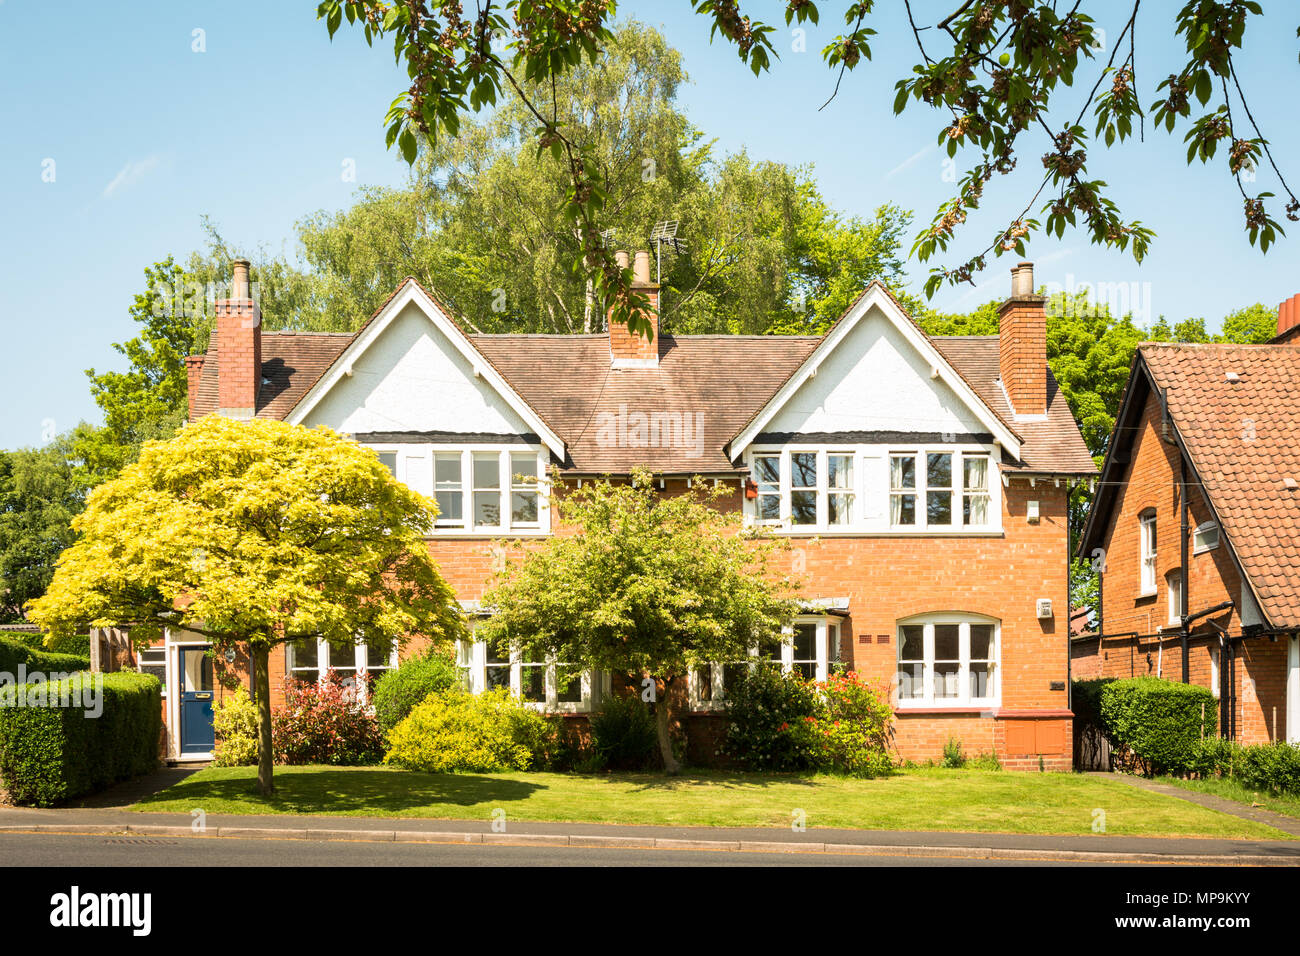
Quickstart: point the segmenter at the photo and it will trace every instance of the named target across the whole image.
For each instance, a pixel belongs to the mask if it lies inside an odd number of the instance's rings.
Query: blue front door
[[[206,754],[212,751],[214,744],[213,713],[213,662],[206,652],[206,648],[180,648],[178,652],[180,677],[180,754]]]

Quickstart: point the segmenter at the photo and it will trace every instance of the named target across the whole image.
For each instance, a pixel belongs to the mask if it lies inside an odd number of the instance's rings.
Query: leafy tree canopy
[[[1138,220],[1125,220],[1104,181],[1089,178],[1088,161],[1094,135],[1108,148],[1127,139],[1148,117],[1155,129],[1186,128],[1187,162],[1220,159],[1242,197],[1245,230],[1264,252],[1283,230],[1269,207],[1273,192],[1246,193],[1247,174],[1267,165],[1285,195],[1287,219],[1300,219],[1300,202],[1287,183],[1249,106],[1236,67],[1249,24],[1263,12],[1256,0],[1190,0],[1178,10],[1149,5],[1141,36],[1163,33],[1185,43],[1186,60],[1178,71],[1144,88],[1136,76],[1139,0],[1133,0],[1122,29],[1105,44],[1081,1],[1061,10],[1054,1],[963,2],[935,24],[920,21],[906,0],[908,27],[890,40],[917,46],[917,63],[895,86],[895,113],[914,107],[939,111],[937,138],[951,156],[966,148],[978,157],[952,197],[917,236],[912,250],[923,262],[947,251],[994,177],[1010,174],[1038,138],[1043,176],[1025,205],[977,252],[949,266],[934,266],[925,285],[929,295],[946,283],[969,281],[994,257],[1013,252],[1022,258],[1033,233],[1083,229],[1093,242],[1144,256],[1155,234]],[[317,11],[332,37],[347,19],[368,41],[387,40],[412,81],[387,108],[387,142],[414,164],[423,142],[430,149],[458,136],[468,115],[513,102],[528,115],[527,138],[539,153],[548,152],[565,179],[564,213],[578,241],[570,264],[589,278],[596,298],[642,329],[628,270],[619,270],[602,238],[611,207],[607,165],[574,134],[544,92],[586,64],[597,64],[614,43],[615,0],[507,0],[470,7],[458,0],[431,5],[422,0],[322,0]],[[691,0],[691,6],[757,75],[773,68],[775,28],[742,12],[742,0]],[[822,57],[836,78],[832,98],[839,93],[846,74],[871,60],[874,0],[854,0],[836,5],[846,29],[823,48]],[[786,0],[783,12],[785,25],[820,23],[820,6],[811,0]],[[1076,86],[1088,91],[1080,105],[1071,95]]]
[[[415,632],[440,642],[462,635],[461,614],[423,539],[436,515],[436,504],[396,481],[372,452],[325,429],[311,430],[263,418],[244,423],[211,415],[185,428],[172,440],[146,442],[137,461],[90,494],[85,510],[72,522],[79,539],[60,556],[50,589],[27,606],[32,620],[58,637],[91,626],[128,626],[136,643],[156,641],[164,627],[195,632],[223,647],[246,641],[253,657],[263,731],[259,782],[269,791],[271,750],[267,660],[271,647],[298,639],[322,637],[334,644],[400,645]]]
[[[576,532],[549,538],[511,565],[483,600],[497,612],[478,628],[484,639],[512,644],[536,659],[552,658],[573,666],[654,678],[657,688],[656,719],[665,767],[676,768],[669,738],[671,695],[693,667],[745,658],[754,642],[778,635],[797,611],[795,581],[772,573],[770,565],[775,544],[740,536],[737,518],[716,507],[719,489],[705,489],[701,481],[681,495],[660,496],[648,472],[638,471],[628,483],[588,482],[578,489],[558,487],[552,502],[564,524]]]

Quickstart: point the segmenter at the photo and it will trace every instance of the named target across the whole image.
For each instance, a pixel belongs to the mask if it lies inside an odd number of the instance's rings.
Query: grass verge
[[[310,766],[276,768],[276,793],[269,799],[256,794],[255,768],[208,768],[130,808],[139,811],[188,813],[198,807],[210,814],[287,814],[487,820],[498,807],[514,820],[638,825],[788,827],[802,811],[809,827],[1051,834],[1090,834],[1101,810],[1108,835],[1291,839],[1282,831],[1174,798],[1090,776],[918,768],[871,781],[837,777],[705,772],[674,777],[632,773],[596,775],[525,773],[433,775],[380,767],[343,768]]]
[[[1158,777],[1158,782],[1220,797],[1292,817],[1300,818],[1300,797],[1288,795],[1279,796],[1248,789],[1236,780],[1228,779],[1184,779],[1173,777]]]

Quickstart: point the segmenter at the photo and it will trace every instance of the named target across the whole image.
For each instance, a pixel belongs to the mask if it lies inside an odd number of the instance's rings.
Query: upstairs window
[[[1207,521],[1198,526],[1194,531],[1193,538],[1193,554],[1199,554],[1217,548],[1219,543],[1219,527],[1215,521]]]
[[[458,452],[434,454],[435,498],[439,508],[438,525],[462,526],[464,521],[462,465],[462,455]]]
[[[914,526],[916,522],[916,494],[917,490],[916,459],[915,455],[892,455],[890,459],[891,465],[891,481],[890,524],[896,526]]]
[[[830,453],[827,456],[828,469],[827,524],[833,526],[846,526],[852,524],[854,520],[855,487],[854,474],[854,455]]]
[[[1151,510],[1142,514],[1139,519],[1140,592],[1143,596],[1156,594],[1157,523],[1155,511]]]
[[[754,460],[754,480],[757,486],[757,518],[761,524],[779,523],[781,516],[780,455],[755,455]]]
[[[817,525],[818,521],[817,452],[793,452],[790,456],[792,470],[791,483],[791,500],[790,519],[792,525]]]

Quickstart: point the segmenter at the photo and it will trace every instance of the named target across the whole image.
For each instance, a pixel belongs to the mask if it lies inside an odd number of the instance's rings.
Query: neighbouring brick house
[[[1156,675],[1209,687],[1218,698],[1222,733],[1248,744],[1276,740],[1300,741],[1300,659],[1297,655],[1300,608],[1300,400],[1294,385],[1300,378],[1300,338],[1296,338],[1300,299],[1297,295],[1279,308],[1279,335],[1268,345],[1145,343],[1138,348],[1104,466],[1101,483],[1079,550],[1101,570],[1099,612],[1093,633],[1073,640],[1072,664],[1075,677]]]
[[[654,342],[629,336],[624,325],[590,335],[470,335],[429,292],[408,278],[354,335],[261,331],[257,307],[246,297],[247,263],[235,264],[235,298],[218,304],[216,331],[206,354],[189,359],[191,420],[207,414],[272,417],[309,426],[326,425],[374,449],[398,479],[437,499],[441,513],[428,545],[468,613],[477,615],[490,573],[504,561],[506,541],[542,539],[553,532],[545,488],[520,479],[558,465],[567,481],[650,468],[670,494],[698,474],[727,488],[726,507],[792,541],[790,570],[806,579],[807,614],[791,622],[788,642],[758,653],[819,679],[838,662],[894,687],[899,755],[913,760],[938,757],[949,738],[959,738],[968,752],[996,752],[1008,767],[1068,769],[1072,761],[1067,685],[1069,631],[1067,499],[1071,483],[1095,478],[1095,467],[1047,366],[1044,305],[1027,262],[1014,270],[1013,294],[1002,307],[1001,336],[930,339],[879,282],[871,284],[823,337],[658,334],[658,286],[650,281],[649,255],[637,253],[633,272],[653,306]],[[505,684],[540,708],[580,721],[611,688],[610,676],[592,673],[559,687],[554,665],[495,653],[480,642],[457,648],[458,660],[472,689]],[[151,653],[167,662],[173,757],[206,756],[212,734],[202,735],[202,699],[187,725],[183,695],[221,695],[199,643],[176,633]],[[311,641],[272,654],[271,679],[320,677],[326,669],[383,671],[396,660],[381,649],[339,649]],[[710,756],[731,669],[719,666],[691,675],[683,720],[695,760]],[[246,660],[230,665],[246,679]]]

